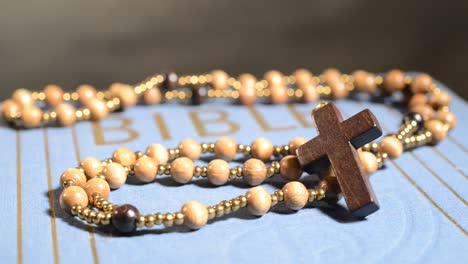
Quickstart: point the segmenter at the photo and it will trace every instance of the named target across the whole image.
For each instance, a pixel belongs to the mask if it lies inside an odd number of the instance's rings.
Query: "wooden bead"
[[[249,184],[253,186],[261,184],[266,178],[267,174],[267,169],[263,161],[257,159],[251,158],[246,161],[243,165],[243,172],[244,180]]]
[[[433,84],[432,77],[427,74],[419,74],[419,75],[415,77],[410,86],[411,92],[416,94],[417,93],[425,93],[429,92],[430,89],[432,84]]]
[[[110,193],[110,187],[107,181],[101,178],[92,178],[86,182],[84,189],[87,194],[89,200],[91,200],[94,194],[99,194],[105,199],[107,199]]]
[[[412,112],[418,113],[423,116],[424,120],[432,119],[434,112],[433,108],[429,105],[425,104],[427,105],[417,105],[409,109]]]
[[[77,89],[78,96],[81,103],[87,105],[88,102],[92,99],[96,97],[97,90],[96,92],[96,90],[93,86],[84,84],[85,85],[80,85]]]
[[[5,101],[2,104],[2,113],[3,117],[7,118],[10,116],[15,115],[20,112],[20,107],[16,101],[10,99]]]
[[[136,162],[136,154],[131,150],[127,148],[118,148],[113,154],[112,158],[113,162],[119,163],[124,166],[130,166],[135,164]]]
[[[241,74],[238,78],[239,81],[242,87],[243,86],[254,87],[254,89],[257,82],[257,80],[255,76],[251,74],[247,73],[243,74]]]
[[[318,100],[320,96],[316,88],[316,86],[311,83],[307,85],[305,85],[301,88],[300,88],[303,93],[302,100],[302,102],[308,103],[310,102],[314,102]]]
[[[45,87],[44,92],[46,97],[46,101],[49,106],[54,107],[62,103],[63,99],[63,92],[62,88],[56,85],[49,85]]]
[[[290,209],[295,210],[299,210],[303,208],[307,203],[309,198],[309,193],[306,187],[301,182],[293,181],[292,181],[283,186],[282,191],[283,191],[284,201],[285,205]]]
[[[179,183],[184,184],[191,181],[194,173],[194,166],[195,168],[193,161],[189,158],[185,157],[181,157],[174,160],[171,165],[171,170],[170,170],[172,177],[175,181]]]
[[[298,70],[294,71],[293,75],[295,78],[295,82],[297,87],[301,89],[305,87],[307,87],[311,85],[313,75],[312,74],[309,70],[305,69],[296,69]]]
[[[60,178],[60,183],[62,186],[65,182],[70,180],[74,182],[75,185],[82,187],[84,187],[86,183],[86,177],[82,171],[78,169],[74,168],[71,168],[62,173],[61,177]]]
[[[286,86],[282,85],[272,85],[274,86],[270,86],[270,101],[274,104],[283,104],[287,102],[288,101],[288,97],[287,90]]]
[[[74,206],[80,206],[84,208],[88,206],[88,198],[86,192],[81,187],[77,186],[69,186],[63,190],[60,196],[59,201],[60,207],[65,211],[70,212],[71,208]]]
[[[400,70],[396,69],[389,72],[388,72],[384,79],[383,87],[386,92],[392,93],[398,91],[402,91],[405,87],[406,86],[405,79],[405,73]]]
[[[89,109],[91,113],[91,119],[94,120],[99,120],[104,118],[108,116],[109,112],[109,111],[104,102],[96,98],[90,98],[85,104]]]
[[[252,215],[259,216],[266,214],[270,209],[271,207],[271,196],[269,192],[264,188],[260,186],[258,186],[248,190],[246,194],[247,204],[247,208],[248,210]]]
[[[341,81],[341,72],[334,68],[327,68],[322,74],[322,78],[325,83],[328,84],[336,82]]]
[[[442,140],[447,136],[447,131],[444,127],[444,125],[441,121],[437,120],[429,120],[431,121],[425,122],[425,127],[430,133],[431,131],[432,137],[431,144],[436,144]]]
[[[240,102],[244,105],[251,105],[255,103],[257,95],[256,94],[256,88],[255,86],[257,81],[255,77],[253,75],[249,74],[243,74],[238,78],[240,83],[239,94],[239,98]]]
[[[227,73],[221,70],[215,70],[211,72],[212,78],[212,85],[215,90],[222,90],[227,88],[228,86],[228,81],[229,77]]]
[[[345,83],[341,81],[334,81],[329,84],[331,91],[332,96],[336,99],[341,99],[346,97],[349,93],[349,91]]]
[[[29,106],[27,106],[23,108],[22,115],[22,120],[26,128],[33,128],[38,127],[41,125],[42,117],[42,110],[39,108],[33,105]]]
[[[161,102],[162,98],[161,92],[159,88],[153,88],[145,91],[143,95],[143,99],[145,103],[150,105],[154,104],[158,104]]]
[[[111,85],[110,90],[111,94],[116,97],[120,99],[121,107],[126,108],[133,106],[137,104],[138,100],[137,96],[133,88],[129,85],[121,83],[115,83]]]
[[[451,112],[447,111],[438,111],[435,118],[440,121],[441,121],[445,124],[446,124],[451,128],[455,127],[457,123],[457,119],[455,115]]]
[[[401,142],[394,136],[385,136],[379,145],[379,151],[382,152],[387,153],[391,159],[393,159],[397,158],[402,154],[403,150],[403,146]]]
[[[232,138],[228,137],[222,137],[215,142],[214,151],[216,157],[222,159],[229,161],[233,159],[236,155],[237,151],[237,143]]]
[[[377,86],[376,82],[375,75],[372,74],[368,72],[362,70],[358,70],[352,73],[352,75],[354,80],[354,85],[356,89],[356,90],[367,93],[372,94],[377,90]]]
[[[294,137],[289,143],[289,150],[290,154],[295,155],[296,155],[296,150],[302,145],[308,141],[306,138],[300,137]]]
[[[363,168],[365,172],[369,175],[377,171],[378,167],[377,159],[375,155],[373,153],[366,151],[360,151],[358,152],[360,159],[362,168]]]
[[[32,105],[34,103],[31,92],[26,89],[21,88],[21,89],[16,89],[12,96],[13,100],[21,107],[28,107]]]
[[[156,177],[158,170],[158,164],[155,159],[152,158],[147,156],[143,156],[136,161],[134,168],[134,174],[137,179],[143,182],[149,182],[153,181]]]
[[[272,144],[268,139],[262,138],[258,138],[252,143],[251,148],[252,157],[259,159],[263,161],[268,161],[272,155],[274,149]]]
[[[57,119],[59,124],[63,126],[68,126],[74,124],[76,121],[76,110],[74,106],[70,104],[64,103],[62,103],[57,106],[55,110],[57,114]]]
[[[450,95],[447,92],[443,91],[438,92],[440,93],[432,94],[430,97],[429,103],[435,108],[443,107],[446,106],[450,105],[451,99]]]
[[[424,94],[414,94],[410,99],[408,103],[408,108],[411,109],[417,106],[421,105],[425,105],[428,103],[428,99],[426,95]]]
[[[201,145],[196,141],[192,139],[185,139],[180,143],[178,147],[179,149],[179,155],[182,157],[187,157],[193,160],[196,160],[200,158],[202,151]]]
[[[265,73],[264,78],[268,83],[269,86],[283,86],[285,85],[284,78],[283,74],[280,72],[276,70],[272,70]]]
[[[115,189],[119,188],[124,185],[127,179],[127,173],[125,169],[121,164],[117,163],[110,163],[104,168],[102,173],[105,177],[106,180],[109,184],[110,188]]]
[[[281,159],[280,164],[280,170],[279,172],[281,177],[285,180],[289,181],[293,181],[298,180],[301,176],[303,172],[301,167],[298,161],[297,156],[293,155],[288,155]]]
[[[167,163],[169,159],[169,155],[168,151],[165,147],[160,144],[151,144],[146,150],[146,155],[155,159],[156,163],[161,165]]]
[[[199,202],[195,201],[189,201],[182,207],[181,211],[184,216],[184,224],[191,229],[198,229],[202,227],[207,224],[208,220],[208,210],[206,206]]]
[[[101,173],[103,169],[101,161],[97,159],[92,157],[89,157],[81,161],[80,165],[83,169],[88,179],[89,179],[93,178],[97,176]]]
[[[219,159],[215,159],[211,161],[210,161],[208,165],[207,172],[208,179],[212,184],[217,185],[223,185],[228,181],[230,173],[230,167],[228,163],[224,160]]]

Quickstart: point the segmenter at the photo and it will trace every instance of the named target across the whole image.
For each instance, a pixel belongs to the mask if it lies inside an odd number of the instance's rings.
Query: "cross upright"
[[[309,173],[315,173],[328,167],[331,165],[336,175],[339,185],[348,207],[352,214],[358,217],[363,218],[379,209],[379,205],[374,193],[369,183],[368,175],[362,168],[360,160],[356,150],[364,145],[381,136],[382,131],[376,118],[368,109],[364,110],[348,119],[344,121],[341,114],[337,108],[333,103],[328,103],[322,107],[313,111],[313,115],[319,135],[298,148],[296,152],[299,162],[305,171]]]

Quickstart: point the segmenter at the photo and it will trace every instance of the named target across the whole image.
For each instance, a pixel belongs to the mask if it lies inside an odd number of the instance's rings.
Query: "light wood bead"
[[[240,102],[244,105],[251,105],[255,103],[257,97],[256,92],[256,88],[255,86],[257,81],[255,77],[253,75],[249,74],[243,74],[238,77],[240,83],[239,94],[239,98]]]
[[[377,159],[375,155],[373,153],[366,151],[359,151],[358,153],[359,155],[362,167],[367,174],[369,175],[377,171],[378,167]]]
[[[77,119],[76,114],[76,110],[74,106],[70,104],[64,103],[62,103],[57,106],[55,110],[57,114],[57,119],[59,124],[63,126],[67,126],[71,125],[75,123]]]
[[[346,85],[343,81],[334,81],[329,84],[331,89],[331,93],[334,98],[337,99],[341,99],[346,97],[349,93],[349,91]]]
[[[392,93],[398,91],[402,91],[405,87],[406,86],[405,79],[405,73],[400,70],[396,69],[389,72],[388,72],[384,79],[383,87],[386,92]]]
[[[267,169],[263,161],[262,161],[258,159],[251,158],[246,161],[243,165],[243,172],[244,180],[249,184],[253,186],[259,185],[260,184],[266,179],[267,175]]]
[[[252,157],[259,159],[263,161],[268,161],[272,155],[274,150],[274,148],[272,144],[268,139],[263,138],[259,138],[252,142],[251,149]]]
[[[102,173],[105,177],[106,180],[109,184],[110,188],[115,189],[119,188],[124,185],[127,179],[127,173],[125,169],[121,164],[117,163],[110,163],[104,168]]]
[[[432,77],[427,74],[419,74],[419,75],[415,77],[411,83],[410,88],[412,93],[425,93],[429,92],[430,88],[433,83]]]
[[[379,145],[379,151],[387,153],[391,159],[393,159],[397,158],[402,154],[403,150],[403,146],[401,142],[394,136],[385,136]]]
[[[266,214],[270,209],[271,207],[271,196],[269,192],[264,188],[260,186],[257,186],[252,188],[248,190],[246,194],[247,204],[247,208],[248,210],[252,215],[259,216]]]
[[[77,94],[78,92],[80,102],[85,105],[92,99],[96,97],[97,92],[95,88],[94,87],[90,85],[84,84],[85,85],[80,85],[77,89]]]
[[[2,103],[2,115],[6,118],[7,118],[12,115],[16,115],[20,111],[20,107],[18,103],[16,101],[9,99]]]
[[[429,131],[430,131],[432,135],[432,139],[431,144],[436,144],[442,140],[447,136],[447,131],[444,127],[444,125],[441,121],[437,120],[431,120],[427,122],[425,122],[425,128]]]
[[[15,91],[12,96],[13,100],[21,107],[28,107],[33,105],[34,101],[32,97],[32,93],[29,90],[21,88],[16,90]]]
[[[89,179],[93,178],[97,176],[101,173],[103,169],[101,161],[93,157],[88,157],[81,161],[80,165],[83,169],[88,179]]]
[[[269,86],[283,86],[285,85],[284,81],[284,77],[282,73],[276,70],[272,70],[265,73],[264,78],[268,83]]]
[[[215,70],[211,72],[212,78],[212,85],[215,90],[222,90],[227,88],[228,87],[228,83],[229,75],[225,72],[221,70]]]
[[[298,70],[294,71],[293,75],[295,78],[295,82],[297,87],[301,89],[305,87],[307,87],[311,85],[313,75],[312,74],[309,70],[305,69],[296,69]]]
[[[63,92],[62,88],[56,85],[49,85],[45,87],[44,92],[46,97],[46,101],[49,106],[54,107],[62,103],[63,99]]]
[[[377,85],[375,75],[363,70],[358,70],[352,73],[352,75],[354,80],[354,85],[356,89],[356,90],[367,93],[372,94],[377,90]]]
[[[107,181],[101,178],[95,178],[88,180],[87,183],[86,182],[84,189],[87,194],[89,200],[92,200],[93,194],[97,194],[101,195],[104,199],[108,199],[110,192],[110,187]]]
[[[179,149],[179,155],[182,157],[187,157],[193,160],[196,160],[200,158],[202,152],[202,148],[200,144],[196,141],[192,139],[185,139],[180,143],[178,147]]]
[[[413,112],[421,114],[423,116],[424,120],[427,120],[432,118],[434,114],[434,112],[433,108],[429,105],[425,104],[427,105],[417,105],[411,108],[410,109],[411,112]]]
[[[408,108],[410,109],[420,105],[425,105],[428,103],[428,99],[426,95],[424,94],[414,94],[410,99],[408,103]]]
[[[73,206],[80,206],[85,209],[88,205],[88,198],[86,193],[83,188],[82,188],[78,186],[69,186],[63,190],[60,196],[59,201],[60,206],[64,211],[69,212]]]
[[[338,70],[334,68],[327,68],[322,74],[323,81],[328,84],[335,82],[341,81],[341,72]]]
[[[441,121],[445,124],[446,124],[451,128],[455,127],[457,123],[457,119],[455,115],[451,112],[447,111],[438,111],[435,118],[440,121]]]
[[[104,102],[96,98],[90,98],[90,99],[85,102],[87,103],[84,103],[89,109],[91,113],[91,119],[94,120],[99,120],[104,118],[108,116],[109,112],[109,111]]]
[[[297,148],[298,148],[308,141],[306,138],[300,137],[294,137],[289,143],[289,150],[290,154],[295,155],[296,155],[296,152]]]
[[[288,97],[287,90],[286,86],[282,85],[272,85],[274,86],[270,86],[270,99],[273,104],[283,104],[287,102],[288,101]]]
[[[147,147],[146,152],[145,152],[147,156],[152,157],[157,163],[158,164],[162,165],[167,163],[169,159],[169,154],[167,148],[160,144],[153,144]]]
[[[81,170],[74,168],[70,168],[72,169],[68,169],[64,172],[62,174],[60,178],[60,183],[62,186],[65,182],[70,180],[74,182],[74,184],[78,186],[83,187],[85,186],[87,180],[85,175],[84,174]]]
[[[154,104],[158,104],[161,102],[162,98],[161,92],[159,88],[153,88],[145,91],[143,95],[143,99],[145,103],[150,105]]]
[[[131,150],[127,148],[118,148],[113,154],[112,158],[113,162],[119,163],[124,166],[130,166],[135,164],[136,162],[136,154]]]
[[[34,105],[30,105],[23,108],[22,113],[22,120],[26,128],[35,128],[40,126],[41,125],[42,117],[42,110]]]
[[[310,102],[314,102],[318,100],[320,96],[317,90],[315,85],[311,83],[308,84],[301,87],[303,88],[299,88],[302,90],[303,94],[302,101],[307,103]]]
[[[438,92],[440,93],[432,94],[430,97],[429,103],[435,108],[443,107],[446,106],[450,105],[451,99],[450,95],[447,92],[443,91]]]
[[[289,155],[284,157],[280,160],[280,168],[279,173],[282,178],[287,181],[291,181],[298,180],[301,176],[303,172],[302,168],[299,163],[297,156],[293,155]]]
[[[184,216],[184,224],[191,229],[198,229],[202,227],[207,224],[208,220],[208,210],[206,206],[199,202],[195,201],[189,201],[182,207],[181,211]]]
[[[257,80],[255,76],[251,74],[247,73],[243,74],[242,74],[238,77],[239,83],[240,81],[241,86],[255,87]]]
[[[222,159],[229,161],[235,158],[237,150],[237,143],[232,138],[228,137],[222,137],[215,142],[214,151],[216,157]]]
[[[158,170],[158,164],[155,159],[152,158],[147,156],[143,156],[136,161],[134,168],[134,174],[137,179],[143,182],[150,182],[152,181],[156,178]]]
[[[300,182],[296,181],[292,181],[283,186],[282,190],[283,192],[284,202],[286,206],[290,209],[295,210],[299,210],[303,208],[307,203],[309,198],[309,192],[305,186]]]
[[[207,168],[207,175],[208,179],[212,184],[217,185],[223,185],[228,181],[230,173],[230,167],[228,163],[224,160],[219,159],[215,159],[211,161],[210,161]]]
[[[172,162],[170,171],[173,179],[177,182],[183,184],[187,183],[191,181],[194,173],[194,166],[195,168],[193,161],[189,158],[185,157],[181,157],[176,159]]]
[[[120,99],[121,107],[126,108],[136,105],[138,101],[138,98],[132,86],[131,86],[127,84],[119,83],[115,83],[111,85],[110,90],[111,94],[116,97]]]

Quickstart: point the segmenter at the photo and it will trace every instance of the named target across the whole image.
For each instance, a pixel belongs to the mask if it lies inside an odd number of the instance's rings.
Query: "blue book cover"
[[[453,99],[451,108],[459,120],[457,127],[451,131],[447,139],[433,147],[425,146],[404,154],[371,177],[371,183],[382,207],[378,212],[361,221],[350,218],[342,199],[336,207],[309,207],[297,212],[292,212],[280,207],[261,217],[253,217],[243,210],[210,223],[198,231],[191,231],[183,227],[165,229],[157,228],[142,231],[131,237],[118,236],[100,228],[90,226],[62,212],[58,205],[60,192],[59,177],[65,169],[77,166],[79,160],[91,156],[102,159],[110,156],[118,146],[144,151],[150,143],[160,143],[173,148],[183,139],[190,137],[202,142],[214,142],[219,136],[231,136],[239,143],[248,144],[257,137],[266,137],[276,144],[285,144],[292,138],[297,136],[312,138],[318,134],[309,115],[315,104],[267,105],[256,105],[250,108],[219,102],[210,102],[197,107],[172,104],[153,106],[139,106],[117,113],[98,123],[82,122],[72,127],[15,130],[2,123],[0,127],[2,182],[0,186],[0,208],[2,215],[0,250],[0,263],[193,263],[430,263],[462,262],[468,258],[467,164],[468,126],[464,121],[468,118],[467,103],[439,82],[441,89],[449,91]],[[249,187],[241,181],[218,187],[211,186],[206,179],[196,179],[187,185],[178,185],[166,175],[149,184],[129,184],[111,193],[110,200],[117,204],[132,203],[143,213],[170,212],[179,210],[185,202],[195,199],[208,205],[246,193]],[[400,125],[401,113],[386,105],[363,99],[337,101],[337,107],[348,117],[366,108],[370,108],[380,121],[385,133],[396,132]],[[271,191],[285,184],[278,176],[261,185]],[[318,180],[314,177],[304,176],[306,184],[313,184]]]

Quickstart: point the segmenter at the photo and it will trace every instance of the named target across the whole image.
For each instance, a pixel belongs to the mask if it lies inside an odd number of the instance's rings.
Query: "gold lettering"
[[[189,115],[199,135],[204,137],[213,136],[220,136],[232,134],[239,130],[239,125],[236,123],[228,119],[228,113],[222,110],[209,109],[200,110],[190,111]],[[208,131],[206,126],[209,124],[215,124],[218,123],[222,123],[227,125],[228,129],[221,131]],[[208,113],[212,114],[213,113],[217,114],[217,118],[207,119],[202,119],[200,115],[204,113]]]
[[[98,145],[106,145],[121,144],[130,142],[138,138],[139,135],[137,131],[129,128],[132,123],[130,119],[124,117],[116,116],[112,116],[106,119],[109,120],[117,120],[121,121],[121,125],[114,127],[102,127],[101,122],[92,122],[93,133],[95,138],[95,143]],[[124,132],[127,136],[120,139],[108,140],[105,137],[105,132],[117,131]]]
[[[300,111],[293,105],[291,104],[287,106],[289,111],[299,123],[300,124],[305,128],[307,128],[315,126],[314,120],[309,118],[311,118],[311,112],[310,110],[306,111]],[[312,120],[313,121],[308,121],[308,120]]]
[[[295,128],[296,127],[292,125],[288,126],[278,126],[274,127],[270,126],[267,122],[262,116],[253,106],[249,106],[248,109],[249,111],[260,126],[264,131],[281,131],[290,130]]]
[[[154,119],[159,130],[162,138],[165,140],[170,140],[171,138],[171,136],[167,126],[165,123],[164,118],[159,114],[155,114],[154,117]]]

